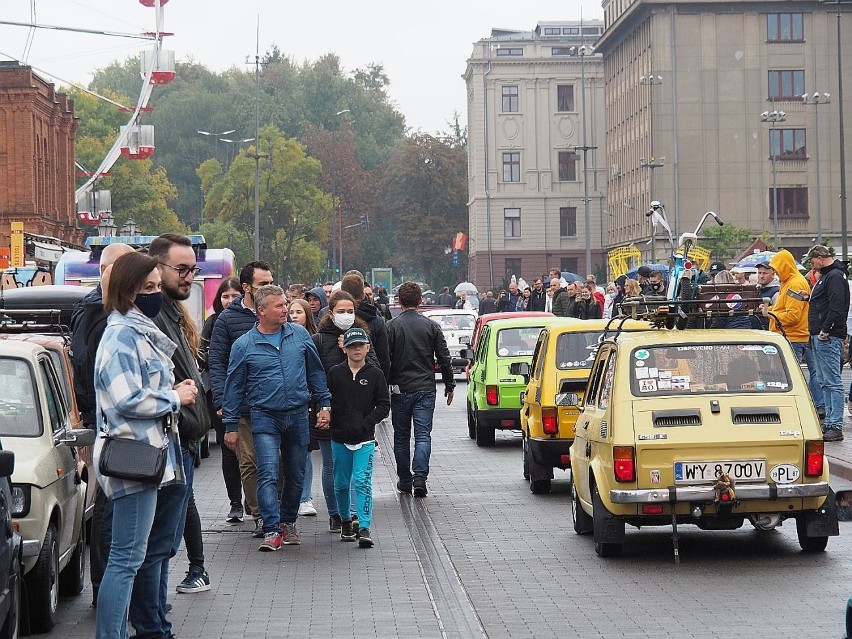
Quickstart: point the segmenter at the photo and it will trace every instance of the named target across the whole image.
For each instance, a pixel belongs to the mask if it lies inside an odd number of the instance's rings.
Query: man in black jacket
[[[843,441],[843,415],[844,393],[841,378],[842,359],[846,334],[846,322],[850,301],[850,293],[846,276],[848,266],[846,262],[835,260],[828,248],[822,245],[816,245],[810,249],[807,256],[811,259],[813,267],[819,269],[820,277],[810,294],[808,324],[818,380],[823,389],[826,413],[824,428],[824,441]]]
[[[84,427],[96,429],[96,403],[94,385],[94,361],[106,324],[107,316],[104,311],[103,300],[103,287],[107,283],[105,274],[119,256],[134,251],[128,244],[108,244],[101,253],[99,263],[101,282],[84,297],[75,304],[71,322],[72,332],[72,361],[74,373],[74,390]],[[112,501],[108,499],[103,491],[97,490],[91,521],[90,556],[90,577],[93,589],[93,605],[97,604],[98,593],[102,577],[108,559],[112,536]]]
[[[233,343],[241,336],[253,328],[257,321],[254,299],[254,294],[261,286],[273,284],[273,277],[270,265],[263,261],[254,261],[247,264],[240,270],[239,277],[243,295],[234,300],[218,317],[211,336],[208,357],[208,362],[214,409],[221,412],[228,366]],[[256,455],[252,439],[249,408],[245,406],[238,424],[239,439],[237,448],[243,492],[246,502],[246,511],[253,517],[255,524],[253,535],[257,538],[262,538],[264,534],[257,498],[257,472]]]
[[[442,330],[438,324],[418,313],[416,308],[422,303],[422,293],[416,282],[405,282],[399,287],[398,296],[402,312],[388,323],[388,340],[390,352],[391,371],[388,379],[392,390],[391,400],[394,435],[394,452],[398,476],[397,489],[403,493],[414,493],[415,498],[427,496],[432,423],[436,400],[434,360],[440,365],[447,405],[452,403],[455,384],[449,351]],[[414,454],[412,463],[410,448],[412,422],[414,431]]]
[[[543,287],[542,279],[536,277],[530,297],[527,310],[532,311],[544,311],[546,306],[547,296],[545,289]]]
[[[163,307],[153,321],[177,346],[172,356],[175,384],[191,378],[198,389],[203,387],[195,349],[189,345],[186,325],[194,319],[185,316],[182,302],[189,298],[193,280],[197,273],[196,256],[190,240],[186,236],[169,233],[160,236],[151,243],[148,254],[159,261],[162,284]],[[186,483],[182,520],[177,529],[185,539],[190,566],[185,578],[176,588],[178,593],[194,593],[210,590],[210,579],[204,567],[203,544],[200,519],[194,498],[193,485],[194,470],[200,462],[200,441],[212,426],[205,401],[181,407],[178,424]],[[173,553],[177,553],[180,543],[179,537],[174,540]]]

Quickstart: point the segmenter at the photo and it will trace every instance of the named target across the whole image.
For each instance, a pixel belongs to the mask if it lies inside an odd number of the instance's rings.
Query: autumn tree
[[[216,159],[205,161],[198,169],[205,201],[204,211],[206,220],[231,224],[240,239],[250,238],[254,243],[254,197],[255,155],[260,156],[259,191],[259,239],[260,257],[270,262],[279,281],[315,282],[322,273],[332,209],[332,198],[317,185],[322,170],[319,161],[307,156],[304,148],[297,140],[284,137],[276,127],[268,125],[261,129],[259,145],[253,145],[239,154],[226,171]]]

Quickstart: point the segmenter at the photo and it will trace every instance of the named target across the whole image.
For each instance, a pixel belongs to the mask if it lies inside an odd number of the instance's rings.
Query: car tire
[[[30,631],[37,634],[49,632],[55,626],[58,606],[59,586],[59,552],[55,526],[51,523],[48,527],[36,564],[26,577],[29,608]]]
[[[492,447],[495,443],[495,428],[489,425],[489,421],[475,418],[476,443],[478,447]]]
[[[530,480],[530,490],[532,494],[547,494],[551,492],[551,479],[538,479],[536,480]]]
[[[17,576],[15,580],[14,586],[9,595],[12,599],[11,605],[4,624],[0,630],[0,639],[16,639],[20,636],[20,631],[22,604],[21,599],[22,595],[21,588],[21,577],[18,569],[16,567],[13,572]]]
[[[468,401],[467,409],[467,413],[468,433],[470,439],[476,439],[476,424],[471,407]]]
[[[571,498],[571,508],[573,525],[575,533],[579,535],[587,535],[593,532],[593,518],[584,511],[581,506],[572,473],[570,482]]]
[[[807,537],[807,527],[805,515],[796,517],[796,523],[797,535],[800,546],[803,551],[811,553],[823,552],[827,547],[829,536]],[[834,499],[833,492],[828,498]]]
[[[523,460],[523,478],[528,481],[530,477],[530,469],[529,452],[527,446],[527,441],[525,436],[522,440]]]
[[[81,531],[78,541],[71,558],[67,566],[60,574],[59,579],[59,592],[61,596],[76,596],[81,593],[85,585],[85,549],[86,545],[85,526],[81,526]]]
[[[596,554],[602,558],[617,557],[621,555],[623,544],[619,543],[607,542],[599,541],[599,537],[605,521],[611,515],[605,506],[601,498],[597,486],[593,485],[592,489],[593,505],[593,531],[595,538],[594,546]]]

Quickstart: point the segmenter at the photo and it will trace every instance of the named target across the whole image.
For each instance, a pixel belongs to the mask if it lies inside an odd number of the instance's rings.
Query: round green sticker
[[[650,356],[649,350],[641,349],[635,352],[635,355],[636,359],[640,360],[644,360],[648,359]]]

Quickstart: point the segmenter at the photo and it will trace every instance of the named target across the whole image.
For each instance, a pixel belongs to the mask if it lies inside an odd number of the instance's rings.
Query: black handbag
[[[117,438],[110,436],[104,436],[104,441],[99,460],[99,472],[105,476],[124,480],[157,485],[161,482],[165,471],[167,455],[167,444],[158,447],[132,439]]]

